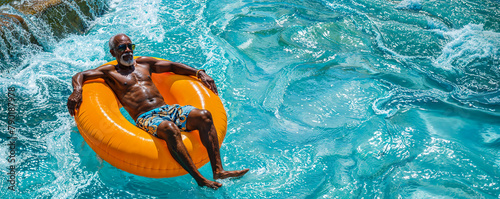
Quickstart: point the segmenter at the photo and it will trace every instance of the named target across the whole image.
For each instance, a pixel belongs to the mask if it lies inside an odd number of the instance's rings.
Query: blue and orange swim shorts
[[[186,131],[186,124],[187,118],[189,114],[195,107],[189,105],[183,106],[177,104],[172,105],[165,105],[161,107],[151,110],[142,114],[137,118],[136,122],[136,126],[151,134],[157,138],[157,129],[161,122],[165,121],[165,120],[173,122],[181,131]]]

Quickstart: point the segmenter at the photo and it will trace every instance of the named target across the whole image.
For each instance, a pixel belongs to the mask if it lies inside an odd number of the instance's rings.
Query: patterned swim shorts
[[[136,126],[151,134],[157,138],[157,131],[158,125],[165,120],[173,122],[177,126],[178,126],[181,131],[186,131],[186,124],[187,118],[189,114],[195,107],[188,105],[182,107],[177,104],[172,105],[165,105],[161,107],[154,109],[142,114],[137,118],[136,122]]]

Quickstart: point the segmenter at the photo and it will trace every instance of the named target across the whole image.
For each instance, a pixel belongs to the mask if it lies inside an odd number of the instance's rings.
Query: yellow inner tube
[[[76,123],[81,135],[89,146],[103,159],[117,168],[133,174],[147,177],[160,178],[180,176],[188,173],[174,159],[171,155],[164,140],[155,137],[140,129],[126,119],[120,112],[121,104],[107,84],[101,79],[86,81],[83,86],[82,103],[75,117]],[[171,73],[152,74],[152,79],[167,104],[191,105],[199,109],[205,109],[211,112],[214,124],[218,134],[219,145],[221,145],[225,136],[227,128],[227,115],[220,98],[195,78]],[[195,165],[198,169],[209,161],[208,154],[199,137],[198,131],[192,131],[188,133],[182,131],[182,139]],[[117,64],[116,60],[105,64]]]

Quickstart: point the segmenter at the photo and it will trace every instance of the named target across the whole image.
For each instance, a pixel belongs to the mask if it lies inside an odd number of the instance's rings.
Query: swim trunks
[[[186,124],[187,118],[189,114],[195,107],[189,105],[183,106],[176,104],[172,105],[165,105],[161,107],[154,109],[142,114],[137,118],[136,122],[136,126],[151,134],[157,138],[157,131],[158,125],[165,120],[173,122],[181,131],[186,131]]]

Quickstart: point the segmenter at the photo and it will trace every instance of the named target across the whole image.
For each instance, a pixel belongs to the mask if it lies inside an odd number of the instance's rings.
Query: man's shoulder
[[[154,62],[155,62],[158,60],[152,57],[142,56],[139,57],[138,57],[134,60],[138,63]]]
[[[113,70],[115,69],[115,65],[111,64],[105,64],[103,65],[98,67],[95,69],[104,70]]]
[[[103,71],[103,72],[106,71],[116,70],[115,67],[115,65],[111,64],[107,64],[100,66],[97,68],[96,69],[96,70]]]

